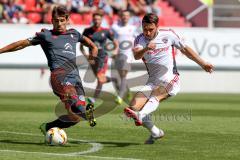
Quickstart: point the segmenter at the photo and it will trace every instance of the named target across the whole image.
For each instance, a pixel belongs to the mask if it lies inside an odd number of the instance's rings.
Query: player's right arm
[[[150,42],[145,48],[142,46],[138,45],[135,47],[133,49],[134,58],[137,60],[142,59],[144,55],[144,53],[148,51],[148,50],[152,50],[156,48],[156,44]]]
[[[39,45],[41,42],[44,35],[44,28],[41,32],[37,32],[35,36],[24,40],[17,41],[6,46],[0,49],[0,54],[3,53],[8,52],[12,52],[26,48],[26,47],[34,45],[35,47],[35,45]]]
[[[19,50],[20,50],[31,45],[30,41],[27,39],[23,40],[21,40],[10,44],[0,49],[0,54],[3,53],[9,52],[13,52]]]

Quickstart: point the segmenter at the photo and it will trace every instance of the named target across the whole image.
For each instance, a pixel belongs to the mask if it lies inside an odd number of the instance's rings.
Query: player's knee
[[[104,84],[106,82],[103,80],[98,79],[98,85],[100,85],[100,86]]]
[[[98,83],[102,83],[100,84],[106,83],[107,79],[105,75],[101,74],[100,73],[97,77],[98,79]]]
[[[85,113],[86,104],[85,97],[83,96],[75,96],[77,95],[71,97],[72,99],[72,103],[71,107],[72,113],[73,111],[76,115],[77,114]]]

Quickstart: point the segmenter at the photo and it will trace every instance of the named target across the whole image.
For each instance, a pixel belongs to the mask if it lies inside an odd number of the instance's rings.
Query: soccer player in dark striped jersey
[[[117,48],[118,48],[118,44],[116,40],[114,39],[114,35],[109,29],[101,27],[102,19],[103,15],[101,11],[96,11],[93,15],[93,26],[87,28],[83,31],[83,35],[91,39],[95,44],[98,48],[98,55],[96,59],[95,57],[95,62],[93,63],[90,62],[92,68],[94,73],[96,76],[98,81],[96,89],[94,94],[94,98],[98,98],[100,93],[102,89],[102,85],[105,83],[113,81],[117,89],[119,88],[118,83],[116,78],[106,76],[106,74],[108,67],[108,57],[106,44],[108,39],[113,42],[114,47],[113,49],[115,53]],[[88,58],[88,54],[86,52],[83,47],[83,45],[80,46],[82,53],[86,56],[84,57]]]
[[[91,104],[87,104],[85,100],[85,95],[76,62],[76,44],[80,42],[91,49],[90,56],[93,60],[97,56],[98,52],[96,45],[88,38],[80,34],[77,30],[73,29],[67,29],[67,25],[69,20],[69,14],[65,6],[56,6],[52,12],[52,20],[53,28],[52,30],[44,29],[40,32],[39,32],[33,37],[15,42],[0,49],[0,53],[11,52],[15,51],[31,46],[40,45],[46,56],[48,61],[48,65],[50,69],[51,73],[51,83],[53,91],[61,100],[64,104],[69,114],[65,115],[59,116],[59,118],[51,122],[47,123],[43,123],[40,127],[41,131],[45,134],[47,130],[53,127],[67,128],[76,124],[79,122],[81,117],[89,121],[91,126],[95,126],[95,121],[92,113],[92,109]]]

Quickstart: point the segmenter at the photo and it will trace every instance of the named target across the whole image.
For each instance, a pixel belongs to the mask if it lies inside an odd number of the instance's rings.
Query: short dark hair
[[[66,17],[67,20],[69,17],[69,12],[65,6],[61,5],[58,6],[55,6],[53,9],[52,14],[52,18],[56,16],[57,18],[59,16]]]
[[[93,16],[98,16],[103,17],[104,13],[102,9],[101,11],[100,9],[96,11],[95,11],[92,16],[95,17]]]
[[[142,20],[142,23],[155,23],[153,24],[158,25],[159,19],[157,15],[152,13],[149,13],[145,15]]]
[[[125,9],[126,10],[120,10],[119,15],[121,16],[123,13],[128,12],[130,14],[131,14],[129,10]]]

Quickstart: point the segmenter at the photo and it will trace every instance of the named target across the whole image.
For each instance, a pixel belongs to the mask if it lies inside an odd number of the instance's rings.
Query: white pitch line
[[[139,159],[129,158],[111,157],[93,156],[88,155],[84,155],[84,154],[97,152],[98,151],[102,149],[103,149],[103,145],[101,143],[97,143],[91,142],[84,140],[73,139],[69,139],[69,140],[73,140],[75,141],[87,143],[93,146],[88,150],[79,152],[65,153],[56,153],[38,152],[30,152],[26,151],[10,150],[0,150],[0,152],[12,152],[16,153],[33,154],[49,155],[58,156],[68,156],[66,157],[78,156],[90,158],[102,159],[123,160],[141,160]],[[0,131],[0,133],[4,133],[20,135],[36,136],[40,136],[39,134],[27,133],[20,132],[4,131]]]
[[[103,149],[103,145],[99,143],[90,142],[85,140],[71,139],[70,137],[69,140],[74,140],[78,142],[81,142],[90,144],[92,146],[89,150],[78,152],[69,153],[67,154],[80,155],[89,153],[93,153],[98,151],[102,149]],[[26,133],[20,132],[4,131],[0,131],[0,133],[5,133],[12,134],[21,135],[36,136],[42,136],[38,134]]]

